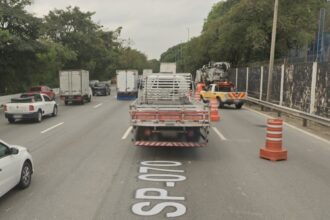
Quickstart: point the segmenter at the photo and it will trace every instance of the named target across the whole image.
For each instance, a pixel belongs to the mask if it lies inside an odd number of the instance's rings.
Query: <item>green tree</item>
[[[0,80],[0,92],[14,92],[23,90],[31,84],[31,77],[34,73],[36,66],[36,59],[37,61],[36,53],[43,50],[43,46],[37,40],[40,35],[41,20],[26,12],[24,8],[32,3],[27,0],[0,0]]]

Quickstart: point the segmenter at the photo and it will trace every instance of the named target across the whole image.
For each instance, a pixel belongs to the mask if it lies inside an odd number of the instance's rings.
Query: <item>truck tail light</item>
[[[29,111],[34,111],[34,106],[33,105],[29,105]]]
[[[4,106],[4,112],[8,111],[7,110],[7,106],[5,104]]]

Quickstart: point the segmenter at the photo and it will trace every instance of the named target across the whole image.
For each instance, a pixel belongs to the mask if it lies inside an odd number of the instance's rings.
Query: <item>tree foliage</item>
[[[106,30],[99,24],[94,22],[92,18],[95,12],[83,12],[77,7],[68,7],[63,10],[56,9],[49,12],[44,18],[38,18],[26,11],[25,8],[31,4],[32,0],[0,0],[0,93],[5,93],[20,92],[25,90],[33,84],[46,84],[53,87],[58,86],[58,71],[62,69],[84,69],[89,70],[92,79],[107,80],[113,77],[116,69],[128,68],[132,68],[141,70],[145,68],[156,67],[154,61],[148,62],[147,57],[142,53],[132,48],[123,46],[120,39],[121,27],[112,31]]]
[[[183,46],[182,53],[178,62],[183,64],[183,71],[189,71],[193,72],[198,68],[211,61],[228,61],[235,65],[243,65],[257,61],[263,61],[269,59],[270,44],[271,40],[274,0],[229,0],[222,1],[214,5],[207,18],[204,23],[203,29],[200,36],[192,39]],[[301,0],[297,1],[285,0],[279,0],[279,10],[277,34],[276,47],[276,58],[285,57],[292,50],[298,50],[313,42],[318,25],[318,15],[320,8],[324,6],[324,0]],[[175,55],[180,44],[162,54],[161,61],[174,62],[176,59]]]

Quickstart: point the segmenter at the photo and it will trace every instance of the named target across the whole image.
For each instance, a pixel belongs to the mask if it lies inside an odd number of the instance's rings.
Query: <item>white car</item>
[[[43,94],[22,94],[20,98],[12,98],[10,103],[5,104],[4,107],[5,117],[8,119],[9,123],[14,123],[16,120],[33,119],[38,122],[42,122],[43,116],[48,115],[53,116],[57,116],[58,111],[58,107],[55,101],[50,99],[47,95]]]
[[[8,144],[1,140],[0,141],[0,197],[16,186],[22,189],[27,188],[30,184],[33,171],[33,161],[31,156],[27,149],[23,147]]]

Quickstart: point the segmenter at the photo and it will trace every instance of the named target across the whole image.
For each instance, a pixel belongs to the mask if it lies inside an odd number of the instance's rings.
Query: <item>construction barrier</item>
[[[212,122],[216,122],[220,121],[220,117],[218,109],[219,104],[217,100],[215,99],[211,99],[210,102],[210,106],[211,120]]]
[[[283,124],[283,120],[281,119],[268,119],[267,122],[266,144],[264,148],[260,149],[260,157],[266,159],[273,161],[286,160],[287,160],[287,150],[283,149],[282,146],[282,140]]]

